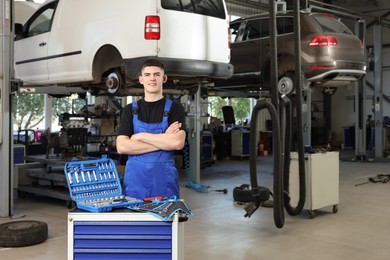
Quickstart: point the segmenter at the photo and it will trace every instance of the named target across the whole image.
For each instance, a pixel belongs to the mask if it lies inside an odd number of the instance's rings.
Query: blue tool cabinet
[[[135,259],[140,260],[145,259],[156,260],[165,259],[180,260],[184,259],[183,251],[184,223],[179,221],[178,214],[175,214],[171,221],[163,221],[159,218],[147,213],[130,212],[105,212],[101,213],[79,212],[68,212],[68,259]]]

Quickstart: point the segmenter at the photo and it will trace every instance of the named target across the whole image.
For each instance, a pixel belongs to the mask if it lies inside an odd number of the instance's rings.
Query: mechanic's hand
[[[165,133],[178,133],[176,132],[180,131],[182,124],[177,121],[173,123],[168,127],[168,128]]]

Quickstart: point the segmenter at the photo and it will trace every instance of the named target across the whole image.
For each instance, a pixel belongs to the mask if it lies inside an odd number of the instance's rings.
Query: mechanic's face
[[[163,82],[164,84],[167,80],[167,76],[164,74],[164,70],[156,66],[149,66],[151,67],[146,67],[142,70],[142,74],[139,78],[139,82],[144,86],[144,90],[149,93],[157,93],[162,92]]]

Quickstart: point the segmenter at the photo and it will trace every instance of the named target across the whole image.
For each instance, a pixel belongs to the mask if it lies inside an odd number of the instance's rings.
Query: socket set
[[[104,212],[111,211],[115,208],[127,208],[133,206],[138,206],[144,204],[143,200],[122,195],[122,188],[115,164],[112,159],[106,157],[108,155],[103,155],[101,159],[93,160],[83,160],[85,161],[73,160],[65,164],[64,170],[71,198],[76,203],[77,208],[92,212]]]

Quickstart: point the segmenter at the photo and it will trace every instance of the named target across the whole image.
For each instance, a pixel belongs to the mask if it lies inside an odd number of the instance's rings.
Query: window
[[[57,4],[57,1],[52,4],[47,6],[34,16],[36,17],[29,21],[28,22],[27,29],[27,33],[26,37],[29,37],[37,35],[48,32],[51,30],[52,21],[55,10],[55,8]]]
[[[214,17],[224,19],[226,18],[224,6],[222,0],[162,0],[161,2],[162,8],[167,9],[185,12],[188,12],[200,14]]]
[[[230,42],[235,42],[237,38],[239,32],[240,24],[241,26],[241,21],[237,22],[234,22],[230,24]]]
[[[237,125],[242,125],[250,119],[251,114],[250,99],[248,98],[242,98],[238,97],[227,100],[220,97],[209,97],[208,100],[211,105],[208,109],[209,109],[208,113],[213,117],[220,119],[222,121],[224,121],[223,110],[222,108],[227,105],[232,106],[234,113],[234,120]]]
[[[294,27],[293,22],[293,18],[291,17],[279,17],[281,18],[277,18],[277,27],[278,35],[284,34],[291,33],[295,30],[293,30]]]
[[[260,38],[269,37],[269,19],[266,18],[264,19],[249,20],[246,26],[243,38],[244,42],[246,40],[250,40]]]

